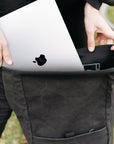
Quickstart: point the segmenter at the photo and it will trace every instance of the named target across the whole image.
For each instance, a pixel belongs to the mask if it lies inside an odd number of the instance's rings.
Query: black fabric
[[[1,136],[7,121],[10,116],[12,111],[6,99],[4,89],[2,78],[1,72],[1,68],[0,71],[0,138]]]
[[[32,3],[33,2],[37,0],[1,0],[0,3],[0,17],[1,17],[22,7],[27,5],[28,4]],[[61,4],[62,3],[64,3],[69,9],[70,4],[71,5],[76,9],[77,5],[77,3],[80,3],[81,1],[82,5],[84,1],[87,2],[93,6],[94,8],[99,9],[102,3],[102,2],[106,3],[110,5],[114,5],[114,0],[62,0]],[[59,1],[61,0],[57,0],[55,1]]]
[[[96,0],[84,0],[93,6],[95,8],[99,10],[101,6],[102,2],[103,2],[105,1],[100,2],[102,1]]]
[[[87,2],[95,8],[99,10],[103,2],[104,3],[105,3],[109,5],[114,6],[114,0],[84,0]]]
[[[114,0],[100,0],[98,1],[103,2],[108,4],[112,6],[114,6]]]
[[[9,13],[22,7],[25,6],[30,3],[36,1],[34,0],[0,0],[0,17],[1,17]]]
[[[7,97],[8,102],[16,114],[18,118],[21,122],[21,125],[23,129],[25,135],[29,143],[32,144],[32,137],[31,126],[29,116],[28,108],[26,98],[25,99],[22,83],[20,77],[20,75],[14,75],[16,74],[12,75],[11,73],[6,73],[5,78],[3,75],[3,71],[2,69],[2,74],[5,90],[5,94]],[[7,84],[7,89],[6,87]]]
[[[91,142],[94,144],[112,144],[112,134],[113,134],[112,130],[113,126],[112,115],[112,99],[113,101],[112,92],[112,86],[111,81],[109,75],[105,74],[77,75],[71,75],[67,76],[63,75],[37,75],[33,76],[29,75],[17,75],[3,70],[2,74],[7,98],[9,103],[17,115],[20,121],[26,137],[29,143],[30,144],[65,144],[91,144]]]
[[[89,52],[87,48],[83,48],[77,49],[79,55],[82,62],[84,66],[85,70],[91,70],[95,71],[93,70],[97,71],[111,69],[111,67],[113,72],[114,70],[114,51],[111,51],[110,49],[112,45],[103,45],[101,46],[97,46],[95,47],[95,51],[91,53]]]
[[[87,46],[87,39],[85,30],[84,21],[84,11],[85,1],[83,0],[56,0],[56,2],[61,13],[65,23],[67,27],[71,37],[73,41],[76,48],[88,47]]]

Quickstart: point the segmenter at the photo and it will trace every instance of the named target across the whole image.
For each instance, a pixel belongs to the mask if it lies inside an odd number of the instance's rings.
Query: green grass
[[[113,6],[109,7],[109,8],[107,12],[108,19],[114,24],[114,6]]]
[[[9,120],[8,121],[4,131],[2,135],[2,138],[0,140],[0,144],[26,144],[28,143],[24,143],[25,136],[24,138],[24,136],[21,128],[20,125],[19,121],[17,119],[16,115],[13,113],[15,112],[13,112]]]

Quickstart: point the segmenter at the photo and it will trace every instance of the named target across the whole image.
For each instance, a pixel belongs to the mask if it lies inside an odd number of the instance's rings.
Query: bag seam
[[[33,144],[33,135],[32,130],[33,132],[32,127],[32,123],[30,115],[29,105],[27,101],[27,96],[26,98],[25,91],[23,81],[22,75],[20,75],[21,79],[21,82],[24,96],[26,102],[27,110],[28,115],[30,124],[31,132],[32,140],[32,144]]]

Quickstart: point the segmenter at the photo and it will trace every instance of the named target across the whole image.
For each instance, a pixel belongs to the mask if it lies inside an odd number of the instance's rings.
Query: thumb
[[[6,63],[6,64],[11,65],[12,63],[12,61],[8,50],[7,45],[5,42],[2,46],[3,46],[2,55],[3,53],[3,58]]]
[[[88,49],[91,53],[92,52],[95,50],[95,44],[94,35],[94,31],[89,31],[91,32],[87,32],[88,44]]]

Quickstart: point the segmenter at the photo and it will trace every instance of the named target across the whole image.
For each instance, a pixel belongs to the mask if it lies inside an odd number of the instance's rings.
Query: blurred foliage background
[[[4,132],[3,131],[2,138],[0,140],[0,144],[27,144],[27,142],[24,136],[22,129],[21,129],[19,121],[18,121],[16,116],[14,112],[13,112],[11,116],[6,125]],[[108,17],[111,22],[114,23],[114,5],[113,7],[109,7],[108,11],[107,15],[108,13]],[[113,140],[113,144],[114,144],[114,138]],[[113,135],[114,137],[114,132]],[[114,130],[114,127],[113,128]]]
[[[107,12],[108,19],[114,24],[114,6],[111,7],[110,6]]]
[[[27,142],[25,138],[22,130],[20,126],[20,124],[14,112],[12,112],[12,114],[6,125],[5,129],[2,135],[2,138],[0,140],[0,144],[27,144]]]

